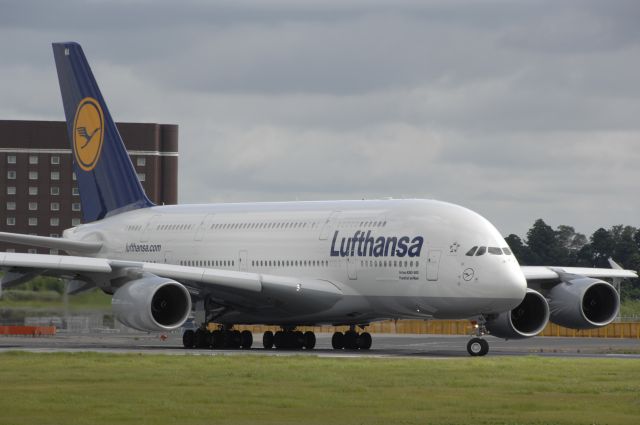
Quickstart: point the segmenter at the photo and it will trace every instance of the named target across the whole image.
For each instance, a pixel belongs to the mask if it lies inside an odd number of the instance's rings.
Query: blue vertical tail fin
[[[79,188],[84,222],[92,222],[117,213],[153,205],[143,190],[120,135],[113,121],[80,45],[73,42],[53,43],[52,44],[66,119],[69,138],[73,154],[73,162]]]

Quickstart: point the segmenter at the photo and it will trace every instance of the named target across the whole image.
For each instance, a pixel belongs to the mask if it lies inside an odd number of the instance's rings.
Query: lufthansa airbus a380
[[[70,294],[98,287],[112,296],[113,311],[120,322],[141,331],[170,331],[181,327],[193,313],[200,328],[183,332],[184,347],[250,348],[254,342],[251,332],[233,330],[238,324],[267,324],[282,327],[278,333],[265,332],[262,337],[263,348],[314,349],[315,334],[295,330],[302,325],[349,325],[349,332],[333,334],[332,343],[334,349],[369,349],[373,341],[365,326],[377,320],[404,318],[467,318],[478,321],[477,331],[466,347],[471,355],[485,355],[489,349],[485,334],[503,338],[529,338],[539,333],[549,321],[582,330],[607,325],[618,315],[619,295],[612,285],[600,279],[637,277],[635,272],[619,269],[588,269],[553,267],[521,267],[496,228],[483,217],[461,206],[430,200],[389,200],[259,203],[156,206],[146,197],[80,46],[75,43],[53,43],[53,48],[80,193],[84,224],[64,231],[62,239],[0,232],[1,241],[65,250],[68,256],[0,252],[3,287],[10,287],[42,274],[68,279]],[[217,331],[209,332],[208,323],[220,324]]]

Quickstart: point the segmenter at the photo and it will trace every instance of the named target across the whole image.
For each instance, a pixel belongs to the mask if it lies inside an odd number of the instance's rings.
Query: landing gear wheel
[[[276,349],[281,349],[285,347],[286,340],[286,336],[284,332],[282,331],[277,331],[274,336],[273,342]]]
[[[357,332],[351,330],[344,333],[344,348],[350,350],[354,350],[358,349],[358,345],[357,340],[358,340],[358,336]]]
[[[189,329],[190,330],[186,330],[183,334],[183,338],[182,339],[184,348],[194,348],[195,340],[195,333],[193,330]]]
[[[272,349],[274,345],[274,335],[272,331],[265,331],[263,335],[262,342],[264,350],[265,349]]]
[[[241,344],[241,348],[244,349],[250,349],[252,345],[253,341],[253,337],[251,332],[249,330],[245,330],[240,333]]]
[[[216,330],[212,332],[211,339],[211,344],[213,349],[220,349],[224,348],[225,344],[225,341],[224,332],[220,330]]]
[[[316,342],[316,338],[314,332],[310,331],[308,331],[304,333],[304,348],[308,350],[311,350],[315,348]]]
[[[335,332],[332,337],[332,347],[337,350],[342,349],[345,347],[344,342],[344,334],[341,332]]]
[[[207,348],[209,344],[209,332],[202,329],[197,329],[195,332],[195,346],[198,348]]]
[[[358,336],[357,339],[357,347],[360,349],[364,350],[368,350],[371,348],[372,344],[372,339],[371,335],[367,332],[364,332]]]
[[[468,353],[472,356],[483,356],[487,354],[489,350],[489,345],[487,341],[481,338],[472,338],[467,345],[467,349]]]

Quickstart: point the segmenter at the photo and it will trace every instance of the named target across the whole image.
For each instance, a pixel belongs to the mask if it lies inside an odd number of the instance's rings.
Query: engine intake
[[[590,329],[604,326],[612,322],[618,314],[620,305],[619,294],[612,285],[604,281],[592,278],[575,276],[577,277],[564,277],[563,282],[553,287],[549,292],[549,303],[551,311],[551,321],[562,326],[574,329]]]
[[[117,319],[126,326],[143,331],[169,331],[182,326],[187,319],[191,310],[191,298],[187,289],[181,284],[172,280],[152,275],[128,282],[117,290],[112,297],[112,305],[114,313]]]
[[[514,309],[500,314],[487,320],[486,327],[492,335],[502,338],[509,339],[521,339],[533,337],[543,330],[547,323],[550,315],[549,306],[543,295],[536,291],[531,289],[527,289],[526,295],[521,303]]]

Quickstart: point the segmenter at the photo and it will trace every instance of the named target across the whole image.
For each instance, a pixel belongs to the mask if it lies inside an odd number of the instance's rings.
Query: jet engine
[[[612,322],[618,313],[620,305],[619,294],[611,284],[601,280],[579,276],[570,275],[563,277],[563,282],[553,287],[548,294],[552,322],[565,327],[576,329],[590,329],[604,326]]]
[[[117,319],[126,326],[143,331],[168,331],[178,328],[186,321],[191,310],[191,298],[187,289],[181,284],[170,279],[152,275],[130,281],[118,289],[112,297],[112,305],[114,313]]]
[[[550,315],[549,306],[544,296],[535,290],[527,289],[524,299],[516,308],[493,317],[487,318],[486,327],[491,334],[498,337],[508,339],[521,339],[533,337],[543,330],[547,323]]]

